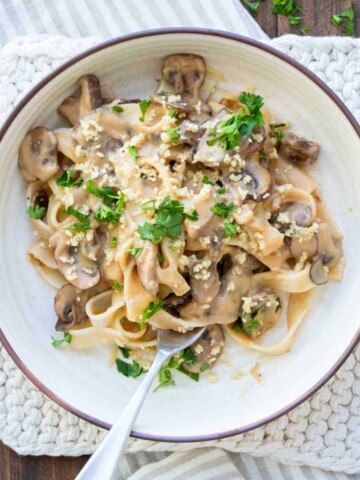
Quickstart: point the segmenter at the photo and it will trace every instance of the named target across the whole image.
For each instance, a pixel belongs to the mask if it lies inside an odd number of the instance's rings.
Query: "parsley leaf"
[[[45,216],[46,212],[46,208],[44,207],[40,207],[39,205],[35,205],[33,206],[29,206],[26,211],[26,212],[30,217],[35,219],[37,220],[41,219]]]
[[[139,363],[134,360],[133,360],[131,364],[124,361],[120,359],[116,359],[116,364],[118,372],[123,374],[124,376],[129,377],[136,378],[140,376],[144,371],[144,370]]]
[[[200,373],[194,373],[187,370],[183,367],[181,363],[185,362],[192,365],[196,359],[196,356],[188,346],[180,355],[181,362],[175,357],[171,357],[169,361],[164,364],[160,369],[158,375],[159,383],[153,392],[156,392],[159,388],[168,386],[176,384],[172,376],[172,370],[177,370],[182,373],[186,375],[190,378],[195,381],[199,381]]]
[[[138,149],[133,146],[129,145],[128,148],[128,150],[130,154],[134,161],[136,161],[138,156]]]
[[[331,19],[333,25],[338,26],[341,24],[342,20],[342,18],[338,15],[333,15]]]
[[[212,208],[211,206],[211,211],[222,218],[228,218],[230,212],[235,211],[236,207],[234,206],[233,202],[226,204],[223,202],[219,203],[216,203]]]
[[[201,365],[200,370],[202,372],[208,369],[209,368],[209,364],[205,362]]]
[[[224,186],[218,189],[218,194],[224,194],[226,193],[226,189]]]
[[[118,113],[122,113],[124,110],[124,108],[120,105],[112,105],[111,109],[112,109],[113,112]]]
[[[253,313],[250,314],[250,317],[248,321],[244,322],[243,321],[243,326],[246,333],[251,333],[254,331],[258,330],[261,326],[261,324],[257,317],[260,313],[264,312],[266,308],[266,304],[261,304],[260,306],[255,309]]]
[[[204,176],[202,179],[202,183],[204,184],[213,185],[215,184],[211,181],[210,180],[207,176]]]
[[[182,203],[176,200],[171,200],[167,195],[157,208],[153,207],[146,207],[142,206],[141,209],[148,210],[154,209],[156,213],[155,218],[155,224],[150,224],[146,222],[138,227],[138,232],[140,233],[140,237],[144,240],[148,240],[155,244],[159,244],[163,239],[164,237],[168,237],[174,240],[180,236],[182,231],[182,223],[184,207]]]
[[[300,32],[304,35],[308,35],[310,29],[311,28],[307,26],[303,26],[300,28]]]
[[[115,280],[112,280],[111,285],[114,290],[120,291],[121,286],[119,282]]]
[[[164,262],[165,260],[164,256],[161,254],[157,254],[157,257],[160,263]]]
[[[105,187],[99,186],[101,187],[96,186],[93,180],[90,180],[86,182],[86,190],[90,193],[104,200],[104,203],[108,206],[112,205],[112,204],[117,202],[119,199],[119,194],[114,188],[105,186]]]
[[[74,171],[75,170],[69,169],[62,174],[56,181],[56,183],[60,186],[69,188],[75,186],[73,185],[78,185],[82,183],[83,179],[79,176],[78,178],[74,178]]]
[[[257,15],[260,2],[260,0],[256,0],[253,2],[248,1],[250,0],[243,0],[243,2],[249,9],[254,17]]]
[[[116,236],[113,236],[111,242],[111,246],[114,248],[118,246],[118,241]]]
[[[147,111],[151,103],[149,100],[144,99],[139,103],[139,107],[142,115],[141,116],[139,119],[141,122],[144,122],[145,118],[146,111]]]
[[[140,247],[135,247],[137,248],[126,248],[124,251],[124,253],[127,253],[134,257],[144,249]]]
[[[119,349],[121,352],[124,358],[128,359],[130,356],[130,352],[131,350],[125,347],[119,347]]]
[[[189,220],[193,221],[197,221],[199,218],[199,216],[197,210],[196,211],[195,209],[190,212],[185,213],[185,215]]]
[[[125,197],[123,193],[117,192],[114,188],[110,187],[98,187],[94,184],[93,180],[89,180],[86,184],[86,190],[99,198],[103,199],[104,203],[103,203],[98,211],[94,213],[94,217],[98,223],[107,222],[112,224],[116,224],[120,216],[124,213],[125,203]]]
[[[193,365],[197,358],[197,357],[193,351],[190,347],[186,347],[182,352],[181,357],[183,361],[184,362],[190,364],[188,365]]]
[[[168,113],[168,114],[171,118],[175,118],[177,115],[177,110],[173,109],[171,109]]]
[[[166,133],[168,138],[171,143],[175,145],[179,143],[180,138],[179,131],[179,127],[177,126],[175,127],[166,129]]]
[[[243,92],[238,98],[239,102],[244,105],[234,115],[220,123],[218,130],[221,134],[216,137],[206,142],[210,146],[214,145],[219,142],[224,150],[232,150],[237,146],[243,136],[250,136],[255,126],[260,125],[264,125],[264,121],[261,109],[264,104],[264,100],[261,96],[246,92]]]
[[[302,18],[296,15],[299,12],[303,12],[303,10],[300,6],[295,4],[293,0],[273,0],[272,13],[285,16],[289,19],[290,24],[296,26],[301,22]]]
[[[276,137],[278,141],[281,141],[284,135],[284,131],[280,129],[286,126],[286,124],[282,123],[278,124],[270,124],[270,128],[272,133],[274,137]]]
[[[161,310],[165,303],[163,300],[157,300],[155,303],[151,301],[148,305],[144,310],[142,316],[142,318],[140,324],[141,328],[143,328],[145,324],[146,320],[153,316],[156,313]]]
[[[72,206],[71,206],[66,209],[64,209],[64,212],[75,217],[79,222],[80,223],[75,223],[65,228],[68,230],[85,231],[86,231],[91,229],[90,225],[90,221],[88,217],[77,210]]]
[[[64,332],[64,337],[61,339],[56,339],[52,337],[51,336],[52,342],[52,346],[57,347],[63,344],[64,343],[71,343],[71,334],[68,332]]]
[[[226,237],[234,237],[236,234],[236,226],[233,224],[229,222],[225,222],[224,224],[225,234]]]
[[[351,8],[347,9],[332,17],[332,22],[333,24],[338,26],[343,23],[344,20],[346,22],[343,27],[342,31],[346,34],[350,36],[356,35],[355,34],[355,13],[353,7],[349,7]]]

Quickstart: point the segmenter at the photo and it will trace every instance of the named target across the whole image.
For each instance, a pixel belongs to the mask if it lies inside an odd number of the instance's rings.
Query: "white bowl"
[[[40,278],[26,259],[26,251],[32,240],[32,233],[25,209],[25,185],[20,176],[17,165],[17,153],[20,141],[29,129],[37,125],[58,126],[60,121],[55,111],[60,101],[74,91],[76,79],[85,73],[93,73],[114,87],[119,97],[146,98],[153,89],[165,56],[178,52],[190,52],[204,56],[208,64],[223,72],[235,91],[252,84],[265,99],[266,104],[278,119],[290,119],[294,131],[320,143],[322,147],[319,161],[313,170],[321,185],[326,200],[345,237],[344,246],[347,265],[343,281],[320,287],[314,298],[312,308],[303,325],[290,352],[279,357],[268,357],[244,349],[227,338],[226,355],[229,362],[219,362],[215,369],[219,380],[212,384],[203,377],[198,384],[178,374],[175,387],[161,389],[158,393],[149,395],[134,428],[133,436],[155,440],[192,441],[223,437],[246,431],[268,422],[287,412],[305,399],[329,379],[345,360],[359,340],[360,280],[359,256],[360,198],[359,126],[341,102],[320,80],[299,64],[269,47],[240,36],[206,30],[184,30],[151,31],[119,38],[99,45],[72,59],[43,80],[21,101],[0,132],[0,155],[3,173],[0,179],[0,249],[2,256],[0,276],[0,339],[19,367],[46,394],[68,410],[100,426],[109,427],[119,415],[141,380],[127,379],[107,366],[107,348],[82,351],[52,348],[50,340],[56,320],[53,305],[54,291]],[[235,380],[230,377],[235,369],[247,371],[258,361],[263,380],[259,384],[251,375]]]

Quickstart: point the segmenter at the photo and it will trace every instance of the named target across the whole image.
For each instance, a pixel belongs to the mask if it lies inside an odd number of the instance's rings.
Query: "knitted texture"
[[[360,347],[359,345],[335,376],[313,396],[288,414],[265,426],[244,434],[222,440],[191,444],[171,444],[129,439],[128,451],[183,451],[205,446],[214,446],[237,452],[245,452],[257,456],[268,456],[275,460],[288,464],[313,466],[335,471],[349,473],[360,472]],[[62,455],[75,456],[92,453],[107,432],[67,412],[45,396],[27,379],[15,365],[3,347],[0,347],[0,436],[2,440],[20,454],[43,455]],[[0,53],[0,122],[4,121],[21,97],[45,75],[75,54],[95,44],[97,40],[93,38],[75,40],[57,36],[37,36],[21,38],[7,45]],[[344,101],[359,121],[360,117],[360,40],[341,38],[328,38],[318,39],[287,36],[269,42],[275,47],[307,66],[332,88]]]

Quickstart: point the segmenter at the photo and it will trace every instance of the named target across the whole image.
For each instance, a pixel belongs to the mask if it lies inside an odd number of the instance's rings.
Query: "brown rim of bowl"
[[[240,35],[217,30],[194,28],[165,28],[144,31],[126,35],[103,42],[86,50],[65,63],[48,75],[32,88],[16,106],[14,110],[7,119],[0,131],[0,141],[2,140],[10,125],[30,99],[59,74],[80,60],[111,46],[136,39],[158,35],[179,34],[193,34],[208,35],[237,41],[262,50],[288,63],[310,79],[321,88],[340,109],[360,138],[360,127],[355,118],[335,93],[322,81],[308,69],[296,61],[272,47],[255,40]],[[301,396],[287,406],[257,422],[227,431],[214,434],[186,437],[178,437],[147,434],[135,431],[130,432],[132,437],[151,441],[174,442],[195,442],[220,439],[243,433],[262,426],[286,414],[307,399],[329,380],[343,364],[360,340],[360,328],[344,352],[330,370],[311,388]],[[68,404],[42,384],[26,366],[14,351],[0,328],[0,339],[11,358],[27,377],[34,384],[47,396],[68,411],[85,420],[102,428],[110,429],[111,425],[90,416]]]

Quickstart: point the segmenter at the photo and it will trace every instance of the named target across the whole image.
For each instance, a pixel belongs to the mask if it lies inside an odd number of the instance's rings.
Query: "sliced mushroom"
[[[283,303],[278,296],[271,292],[262,291],[257,293],[250,295],[252,304],[250,313],[244,314],[242,312],[241,319],[245,331],[251,338],[257,338],[265,334],[270,329],[276,325],[280,318],[282,313],[282,307]]]
[[[265,129],[263,126],[258,126],[258,125],[253,128],[252,136],[244,136],[241,141],[239,147],[240,148],[239,153],[242,158],[249,158],[247,157],[252,156],[257,152],[258,152],[265,142],[266,138]]]
[[[323,265],[329,268],[333,267],[337,264],[340,259],[342,254],[341,249],[337,247],[334,243],[329,226],[325,223],[321,223],[318,228],[317,236],[318,246],[318,254],[321,256]]]
[[[43,181],[47,181],[59,171],[59,166],[57,158],[57,139],[54,133],[44,127],[36,127],[27,134],[21,143],[19,150],[19,167],[25,180],[32,181],[39,179]]]
[[[210,304],[219,292],[220,286],[219,274],[218,274],[216,262],[212,261],[210,258],[205,256],[191,263],[190,272],[190,283],[192,296],[199,304]]]
[[[193,146],[198,144],[199,139],[202,134],[201,130],[198,125],[188,120],[185,120],[180,124],[178,134],[179,132],[179,144],[187,144]]]
[[[242,185],[242,189],[246,190],[251,197],[256,201],[262,201],[263,197],[270,192],[274,184],[273,178],[270,172],[260,164],[260,162],[254,159],[247,161],[245,169],[242,172],[243,175],[241,181]],[[250,177],[251,181],[246,177]]]
[[[297,136],[293,133],[289,132],[286,132],[283,137],[281,141],[279,153],[285,159],[299,167],[305,168],[314,163],[317,159],[319,155],[320,148],[319,144],[305,139]]]
[[[310,268],[309,275],[312,282],[316,285],[322,285],[327,283],[328,281],[328,275],[326,269],[324,265],[323,258],[322,256],[318,256],[314,261],[311,266]]]
[[[79,105],[80,118],[94,110],[100,107],[102,103],[101,88],[100,83],[98,78],[94,75],[88,74],[90,75],[84,75],[77,80],[81,87],[81,94],[80,98]]]
[[[313,211],[310,205],[306,202],[298,201],[300,202],[288,203],[283,205],[280,212],[286,212],[289,216],[290,221],[294,221],[297,225],[303,227],[307,227],[312,224],[314,219],[313,215]]]
[[[196,357],[195,361],[191,364],[187,363],[182,364],[185,369],[194,373],[199,373],[206,370],[214,365],[220,356],[223,350],[225,342],[224,334],[222,328],[218,325],[214,324],[209,326],[197,342],[196,342],[190,347]]]
[[[166,57],[163,67],[163,78],[169,83],[174,85],[175,92],[181,94],[182,98],[182,101],[188,103],[188,111],[192,110],[199,101],[199,95],[200,89],[203,84],[205,79],[206,69],[205,61],[202,57],[190,54],[177,54]]]
[[[81,290],[89,289],[99,283],[101,276],[98,265],[94,259],[99,249],[99,244],[94,234],[93,240],[87,241],[86,238],[77,242],[78,246],[73,246],[68,244],[69,239],[64,230],[60,230],[53,235],[49,241],[50,246],[55,247],[55,251],[54,256],[59,270],[64,276],[66,280]]]
[[[314,235],[308,240],[304,241],[300,241],[298,238],[292,237],[290,247],[291,253],[294,258],[298,259],[302,256],[304,252],[307,254],[307,258],[312,258],[317,253],[318,247],[317,237]]]
[[[59,106],[57,110],[58,113],[68,120],[71,125],[73,125],[79,120],[80,116],[80,110],[79,99],[78,97],[70,96],[63,100],[63,101]]]
[[[188,303],[192,300],[192,294],[190,290],[188,292],[183,295],[179,296],[177,296],[174,294],[169,295],[165,300],[165,304],[163,307],[163,309],[172,315],[176,318],[180,318],[180,314],[178,308]]]
[[[142,285],[147,292],[154,296],[156,296],[158,292],[159,286],[156,280],[156,267],[158,263],[157,255],[158,251],[158,247],[149,241],[145,241],[144,246],[140,254],[135,257],[136,261],[139,278]]]
[[[66,331],[78,325],[85,323],[87,319],[85,309],[87,301],[92,297],[107,290],[109,288],[103,282],[92,288],[85,290],[81,290],[69,283],[61,287],[56,294],[54,301],[54,306],[58,319],[55,329],[58,331]]]

